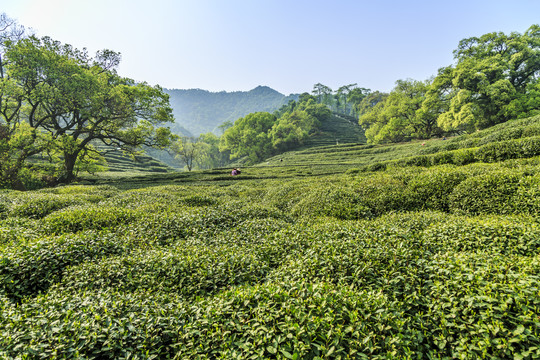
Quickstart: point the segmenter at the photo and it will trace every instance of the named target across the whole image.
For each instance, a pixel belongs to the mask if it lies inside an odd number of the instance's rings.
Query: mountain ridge
[[[228,91],[213,92],[202,89],[163,89],[169,95],[175,121],[171,128],[174,132],[190,136],[197,136],[202,133],[211,132],[219,134],[218,126],[228,121],[233,122],[249,113],[262,111],[273,112],[291,100],[298,100],[299,94],[285,95],[267,86],[260,85],[250,90],[227,92]]]

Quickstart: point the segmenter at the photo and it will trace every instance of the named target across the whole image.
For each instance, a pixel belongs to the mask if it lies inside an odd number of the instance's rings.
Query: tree
[[[59,181],[68,183],[73,181],[77,163],[96,151],[92,144],[97,141],[120,148],[129,152],[134,152],[142,145],[164,147],[171,141],[171,134],[169,129],[155,126],[172,121],[172,110],[169,105],[168,97],[159,86],[152,87],[144,83],[137,83],[131,79],[120,77],[114,69],[120,63],[120,54],[107,50],[100,51],[94,58],[89,57],[85,49],[81,51],[69,45],[64,45],[47,37],[40,39],[32,37],[15,42],[6,42],[6,68],[11,86],[19,89],[9,94],[19,94],[23,105],[17,109],[17,122],[24,121],[39,132],[47,134],[61,154],[62,165],[59,169]],[[18,100],[12,100],[11,104],[16,104]]]
[[[5,13],[1,13],[0,16],[0,77],[4,77],[3,70],[2,56],[5,49],[4,43],[7,41],[17,41],[25,37],[26,31],[25,27],[17,23],[17,21],[9,17]]]
[[[308,138],[309,131],[312,126],[306,125],[313,121],[310,117],[307,112],[298,110],[283,115],[273,126],[269,134],[272,141],[272,147],[278,151],[276,152],[283,152],[303,143],[304,139]]]
[[[220,138],[214,134],[210,132],[210,133],[201,134],[198,139],[198,142],[201,143],[200,155],[195,161],[199,168],[205,169],[225,166],[228,162],[230,156],[230,152],[226,151],[220,152],[219,149]]]
[[[437,118],[439,114],[424,106],[424,102],[431,83],[430,81],[422,82],[409,79],[407,80],[398,80],[395,87],[388,96],[378,102],[360,116],[360,124],[366,128],[366,136],[370,142],[375,143],[386,141],[402,141],[414,138],[428,138],[441,131],[437,126]]]
[[[358,116],[360,108],[360,104],[361,104],[363,99],[370,94],[371,90],[369,89],[356,87],[356,88],[351,89],[347,96],[347,101],[352,104],[352,106],[353,112],[355,116]]]
[[[182,161],[190,172],[193,168],[194,164],[199,160],[205,147],[204,143],[195,138],[185,137],[180,137],[171,143],[170,149],[176,158]]]
[[[331,107],[332,103],[332,90],[331,88],[320,83],[318,83],[314,85],[312,93],[316,96],[318,104],[319,103],[325,104]]]
[[[218,127],[222,134],[229,128],[233,126],[233,122],[229,121],[225,121],[220,125]]]
[[[488,127],[511,119],[532,116],[540,111],[540,98],[536,95],[539,88],[540,64],[540,27],[534,24],[523,35],[513,31],[509,36],[499,32],[488,33],[480,37],[473,37],[461,40],[454,54],[456,65],[440,69],[434,83],[434,90],[438,91],[437,97],[449,99],[447,108],[439,117],[439,125],[447,130],[455,129],[468,131]]]
[[[21,121],[21,111],[25,105],[23,92],[16,83],[4,70],[5,66],[3,58],[7,43],[20,40],[26,35],[26,29],[2,12],[0,16],[0,187],[7,187],[17,189],[25,189],[21,179],[21,172],[28,157],[37,154],[47,147],[48,142],[45,136]]]
[[[10,188],[20,190],[24,190],[25,186],[21,178],[24,177],[20,174],[24,171],[25,162],[27,158],[40,152],[47,147],[48,139],[43,134],[39,134],[36,129],[32,128],[26,123],[17,123],[14,127],[9,127],[4,124],[0,124],[0,188]]]
[[[338,89],[335,93],[336,105],[336,109],[337,111],[347,115],[348,113],[348,96],[351,91],[357,86],[356,82],[355,84],[351,84],[342,86],[338,88]],[[340,106],[344,106],[343,107],[340,111]]]
[[[231,151],[230,159],[235,159],[246,156],[249,163],[254,163],[261,161],[272,153],[272,143],[268,133],[276,121],[276,117],[270,113],[264,112],[257,112],[246,115],[244,118],[237,119],[233,127],[227,129],[221,138],[220,145],[220,151]]]
[[[322,121],[330,117],[331,112],[327,106],[322,104],[318,104],[312,95],[304,94],[290,111],[283,113],[282,115],[273,126],[269,134],[272,140],[272,146],[276,152],[283,152],[302,144],[313,133],[318,130]]]

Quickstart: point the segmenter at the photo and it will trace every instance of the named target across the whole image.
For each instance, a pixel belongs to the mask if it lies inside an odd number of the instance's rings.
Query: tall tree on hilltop
[[[314,85],[312,93],[316,96],[318,103],[321,103],[331,107],[332,103],[332,92],[333,92],[331,88],[320,83],[318,83]]]
[[[347,97],[347,101],[352,104],[352,106],[353,112],[355,116],[358,116],[360,105],[363,99],[370,94],[371,90],[369,89],[356,87],[352,89],[348,93]]]
[[[357,86],[356,82],[355,84],[351,84],[342,86],[338,88],[335,93],[336,105],[336,109],[338,112],[342,112],[344,114],[348,115],[348,96],[351,91]],[[342,106],[342,109],[339,108]]]

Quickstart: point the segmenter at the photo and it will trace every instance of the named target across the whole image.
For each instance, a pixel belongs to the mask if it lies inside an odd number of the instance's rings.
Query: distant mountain
[[[206,90],[196,89],[183,90],[177,89],[163,89],[169,96],[175,119],[175,123],[171,128],[174,132],[197,136],[202,133],[211,132],[219,134],[217,127],[227,121],[234,121],[250,113],[263,111],[273,112],[291,100],[298,100],[299,94],[293,94],[286,96],[267,86],[259,86],[249,91],[223,92],[211,92]]]

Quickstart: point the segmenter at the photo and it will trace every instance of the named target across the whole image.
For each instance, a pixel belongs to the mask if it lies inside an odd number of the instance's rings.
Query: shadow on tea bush
[[[455,187],[467,178],[467,174],[454,167],[447,166],[434,169],[430,169],[415,176],[408,184],[409,195],[414,198],[410,201],[415,203],[413,208],[445,211],[449,211],[449,197]]]
[[[139,211],[130,209],[116,207],[96,206],[89,206],[85,207],[69,208],[49,215],[43,219],[45,231],[52,234],[58,234],[70,232],[76,232],[84,230],[97,230],[116,227],[120,225],[129,223],[137,220],[144,214]]]
[[[24,217],[38,219],[42,218],[53,212],[75,204],[81,204],[85,201],[75,196],[61,196],[53,194],[43,194],[35,192],[27,192],[22,196],[15,200],[15,205],[13,205],[10,212],[10,216],[19,217]]]
[[[521,178],[520,174],[513,172],[498,172],[471,177],[465,180],[456,186],[449,198],[451,211],[462,214],[507,214],[516,213],[512,203],[512,198],[518,189]]]

